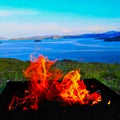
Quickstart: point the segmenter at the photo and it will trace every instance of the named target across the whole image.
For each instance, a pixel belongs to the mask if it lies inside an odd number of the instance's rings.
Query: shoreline
[[[82,61],[69,59],[58,59],[55,61],[62,61],[60,62],[65,61],[70,61],[82,63],[96,63],[109,64],[120,64],[120,62],[107,62],[93,61]],[[4,57],[6,58],[0,57],[0,59],[4,59],[7,60],[5,59],[17,60],[23,62],[30,62],[30,60],[24,60],[17,58],[10,58]],[[52,60],[53,61],[56,59]]]

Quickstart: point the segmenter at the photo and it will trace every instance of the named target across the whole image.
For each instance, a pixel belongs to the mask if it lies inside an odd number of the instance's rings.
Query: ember
[[[71,71],[67,74],[64,77],[63,76],[62,71],[56,69],[51,66],[55,63],[55,61],[51,61],[46,58],[43,56],[39,56],[38,59],[34,58],[31,61],[30,66],[25,70],[23,72],[25,76],[30,82],[30,84],[28,84],[28,90],[25,90],[23,96],[24,97],[13,96],[11,102],[8,107],[9,110],[15,110],[17,107],[22,106],[21,110],[27,110],[29,109],[38,110],[38,105],[43,103],[42,102],[42,101],[47,100],[53,100],[64,103],[65,104],[71,105],[76,103],[83,104],[81,105],[87,104],[91,105],[98,104],[102,99],[102,98],[99,92],[94,92],[90,93],[90,92],[87,88],[83,80],[81,80],[79,72],[79,70],[75,70]],[[63,77],[63,78],[61,82],[59,81],[62,77]]]

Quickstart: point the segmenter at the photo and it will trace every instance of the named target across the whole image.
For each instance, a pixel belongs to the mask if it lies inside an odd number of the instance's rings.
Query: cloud
[[[49,13],[42,11],[38,11],[26,9],[21,9],[23,10],[17,9],[11,10],[5,9],[7,10],[0,9],[0,17],[4,17],[8,19],[0,19],[0,37],[25,37],[30,36],[49,35],[56,34],[60,35],[69,34],[80,34],[98,32],[105,32],[111,30],[120,30],[120,27],[119,18],[115,19],[104,19],[86,18],[72,17],[70,16],[65,18],[58,14],[57,15],[55,14]],[[10,18],[7,18],[8,17]]]
[[[108,19],[104,20],[99,19],[97,22],[97,20],[95,21],[94,19],[90,21],[83,20],[85,21],[80,22],[82,21],[80,21],[71,23],[71,25],[70,23],[68,27],[67,25],[65,29],[65,26],[62,32],[63,33],[73,34],[71,33],[75,34],[86,33],[91,33],[96,32],[94,33],[105,32],[111,30],[115,30],[120,31],[120,22],[117,21],[120,19],[114,20],[115,19],[107,20]]]
[[[50,22],[33,23],[14,23],[10,22],[6,23],[6,22],[4,23],[0,23],[0,36],[9,37],[23,37],[32,36],[36,35],[34,36],[45,35],[56,34],[60,31],[61,27],[58,24]]]
[[[85,25],[81,27],[77,26],[76,27],[73,23],[73,25],[66,26],[62,23],[56,22],[30,22],[32,23],[28,22],[26,23],[16,22],[0,22],[0,36],[3,37],[22,37],[35,36],[46,35],[59,34],[57,35],[66,34],[81,34],[86,33],[101,32],[105,32],[111,30],[120,30],[119,28],[119,24],[118,26],[108,25],[104,26],[96,25],[87,25],[87,26]]]
[[[17,9],[13,9],[15,10],[0,10],[0,17],[8,17],[16,15],[31,15],[38,14],[38,12],[33,10],[21,9],[23,10]]]

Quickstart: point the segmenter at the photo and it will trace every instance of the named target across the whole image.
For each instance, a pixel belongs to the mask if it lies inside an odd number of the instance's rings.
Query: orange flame
[[[69,104],[77,103],[84,104],[88,104],[90,101],[92,105],[95,104],[97,104],[100,100],[101,102],[101,95],[95,92],[91,94],[88,93],[90,92],[86,89],[86,85],[85,85],[83,80],[80,80],[80,76],[82,75],[80,75],[78,70],[72,70],[74,71],[70,71],[67,75],[66,74],[62,81],[60,87],[61,88],[60,97]]]
[[[51,61],[47,58],[41,55],[41,56],[38,57],[38,59],[34,58],[31,62],[29,67],[25,70],[23,72],[26,78],[28,78],[30,81],[29,90],[25,90],[23,98],[19,98],[16,96],[14,96],[10,104],[8,109],[10,110],[14,110],[16,106],[22,106],[22,109],[25,110],[31,109],[36,110],[38,109],[38,104],[40,104],[42,100],[46,99],[48,100],[52,100],[56,99],[59,103],[59,100],[61,100],[66,103],[71,105],[72,104],[76,103],[83,104],[89,104],[93,105],[99,103],[100,100],[101,102],[101,96],[99,93],[95,92],[91,94],[89,92],[86,88],[86,85],[85,85],[83,80],[80,80],[81,75],[79,74],[79,70],[74,70],[65,75],[62,81],[63,82],[59,82],[59,79],[63,77],[62,71],[56,69],[51,66],[55,63],[55,61]]]

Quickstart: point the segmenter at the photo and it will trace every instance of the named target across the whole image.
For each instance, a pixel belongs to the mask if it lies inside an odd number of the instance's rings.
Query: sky
[[[19,37],[37,36],[48,35],[70,35],[77,34],[103,32],[114,30],[120,31],[120,0],[0,0],[0,37],[4,37],[8,38]]]

